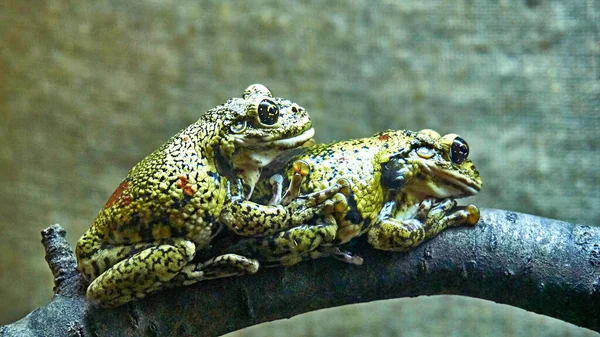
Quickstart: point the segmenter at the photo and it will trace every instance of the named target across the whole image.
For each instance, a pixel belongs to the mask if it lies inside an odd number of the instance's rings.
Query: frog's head
[[[214,126],[207,144],[212,150],[219,171],[230,178],[242,178],[245,184],[252,189],[260,174],[260,169],[268,164],[279,154],[285,150],[301,146],[311,142],[314,132],[309,116],[304,108],[293,102],[282,98],[274,97],[265,86],[258,84],[253,84],[245,90],[242,98],[234,98],[229,100],[223,105],[209,111],[203,116],[201,123]]]
[[[406,131],[402,133],[401,146],[397,147],[395,152],[387,157],[388,161],[382,166],[382,185],[390,189],[401,190],[405,196],[418,201],[429,197],[442,198],[458,198],[472,196],[479,192],[482,185],[481,178],[472,161],[468,158],[469,152],[469,147],[466,141],[456,134],[448,134],[443,137],[433,130],[423,130],[417,133]]]

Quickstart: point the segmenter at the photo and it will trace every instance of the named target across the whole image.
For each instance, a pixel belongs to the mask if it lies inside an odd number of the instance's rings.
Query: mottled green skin
[[[304,259],[332,255],[347,261],[357,263],[348,254],[339,251],[337,247],[367,232],[370,243],[377,249],[396,251],[407,251],[449,226],[476,224],[479,212],[473,205],[457,210],[453,199],[472,195],[478,192],[481,186],[481,180],[472,162],[468,159],[461,163],[453,163],[450,158],[450,148],[455,135],[451,134],[443,137],[430,129],[419,132],[403,131],[386,131],[368,138],[318,145],[304,149],[290,150],[274,161],[262,174],[267,177],[276,174],[282,174],[286,185],[294,173],[292,164],[297,161],[303,161],[309,164],[311,171],[300,187],[300,194],[323,190],[343,177],[351,182],[351,193],[348,198],[348,208],[343,212],[326,216],[319,215],[303,226],[286,230],[265,238],[242,240],[229,251],[243,252],[262,261],[273,264],[291,265]],[[252,200],[262,203],[271,196],[268,179],[263,179]]]
[[[299,209],[307,210],[306,217],[314,217],[324,206],[319,203],[337,193],[332,189],[311,203],[299,202],[286,206],[263,206],[247,201],[245,195],[250,194],[262,167],[283,150],[298,146],[310,140],[313,134],[309,117],[301,107],[290,101],[271,97],[269,90],[260,85],[252,85],[246,91],[243,98],[233,98],[222,105],[208,111],[195,123],[185,128],[134,167],[113,194],[98,215],[92,226],[78,241],[76,252],[79,268],[85,279],[90,282],[87,293],[89,299],[104,306],[115,306],[146,295],[167,286],[185,285],[206,279],[256,272],[258,265],[257,261],[235,254],[225,254],[200,263],[192,263],[196,252],[207,246],[223,225],[239,235],[267,234],[305,222],[305,218],[293,216]],[[268,126],[261,122],[257,106],[266,97],[280,108],[277,123]],[[272,108],[261,118],[271,122],[277,119]],[[236,194],[230,194],[229,183],[239,187]]]

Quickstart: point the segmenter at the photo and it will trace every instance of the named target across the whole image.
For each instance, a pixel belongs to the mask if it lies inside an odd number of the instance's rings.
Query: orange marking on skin
[[[184,142],[188,142],[190,140],[188,135],[184,135],[182,138],[182,139]]]
[[[131,196],[127,195],[125,195],[120,198],[120,204],[124,206],[128,206],[131,202]]]
[[[195,192],[192,187],[188,182],[187,177],[183,175],[182,175],[178,177],[177,186],[183,190],[184,194],[190,196],[194,195]]]
[[[177,185],[179,188],[183,188],[187,183],[188,181],[186,176],[182,175],[178,177]]]
[[[378,137],[380,139],[378,140],[386,141],[390,138],[389,135],[383,134]]]
[[[105,206],[105,208],[111,207],[121,196],[126,189],[127,189],[129,185],[129,181],[127,180],[123,180],[110,197]]]

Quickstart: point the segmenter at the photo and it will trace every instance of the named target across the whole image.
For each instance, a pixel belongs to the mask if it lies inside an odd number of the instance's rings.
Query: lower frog
[[[87,297],[103,306],[117,306],[169,286],[187,285],[202,280],[257,272],[258,261],[239,254],[223,254],[201,262],[193,261],[196,253],[206,247],[223,227],[239,235],[268,235],[286,228],[297,226],[320,214],[325,214],[345,203],[345,198],[337,192],[344,190],[344,185],[332,184],[322,191],[299,198],[286,205],[261,205],[248,201],[263,167],[284,150],[298,147],[311,141],[314,132],[308,115],[302,107],[288,100],[274,97],[266,87],[257,84],[248,87],[241,98],[234,98],[204,113],[199,120],[179,132],[166,143],[135,166],[114,192],[96,218],[92,226],[78,241],[76,251],[79,269],[88,282]],[[238,187],[233,194],[231,187]]]
[[[433,130],[423,130],[419,132],[403,131],[386,131],[367,138],[313,146],[309,148],[292,150],[281,155],[263,173],[266,177],[273,176],[269,183],[275,183],[274,198],[265,177],[252,200],[263,203],[270,198],[276,202],[285,200],[279,187],[283,184],[290,184],[292,190],[287,194],[307,193],[329,188],[341,178],[350,180],[352,192],[348,198],[348,207],[345,211],[328,215],[320,215],[305,224],[266,237],[243,239],[229,247],[229,251],[243,252],[271,265],[292,265],[302,260],[332,255],[347,262],[361,264],[361,259],[339,249],[341,245],[365,233],[371,245],[378,249],[390,251],[408,251],[448,227],[462,225],[475,225],[479,218],[479,210],[473,205],[457,208],[455,198],[469,197],[479,192],[482,183],[478,172],[468,156],[469,148],[466,142],[456,134],[449,134],[442,137]],[[310,167],[311,171],[299,184],[294,182],[299,166]]]

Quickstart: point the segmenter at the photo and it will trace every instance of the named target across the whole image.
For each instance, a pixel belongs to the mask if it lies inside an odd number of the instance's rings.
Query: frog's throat
[[[433,162],[423,160],[419,162],[421,168],[426,172],[426,176],[431,177],[422,183],[421,188],[417,187],[416,190],[420,190],[425,193],[433,197],[442,198],[454,197],[455,198],[472,196],[478,193],[481,187],[481,181],[478,175],[473,171],[473,177],[467,173],[457,170],[451,166],[448,168],[437,165]]]
[[[240,173],[238,175],[244,182],[244,184],[250,188],[247,198],[251,197],[254,187],[260,176],[263,168],[271,163],[282,151],[301,146],[312,141],[315,129],[311,128],[300,135],[290,138],[277,140],[256,146],[252,145],[243,151],[240,151],[233,156],[232,161],[234,170]],[[244,146],[248,143],[237,143]]]

